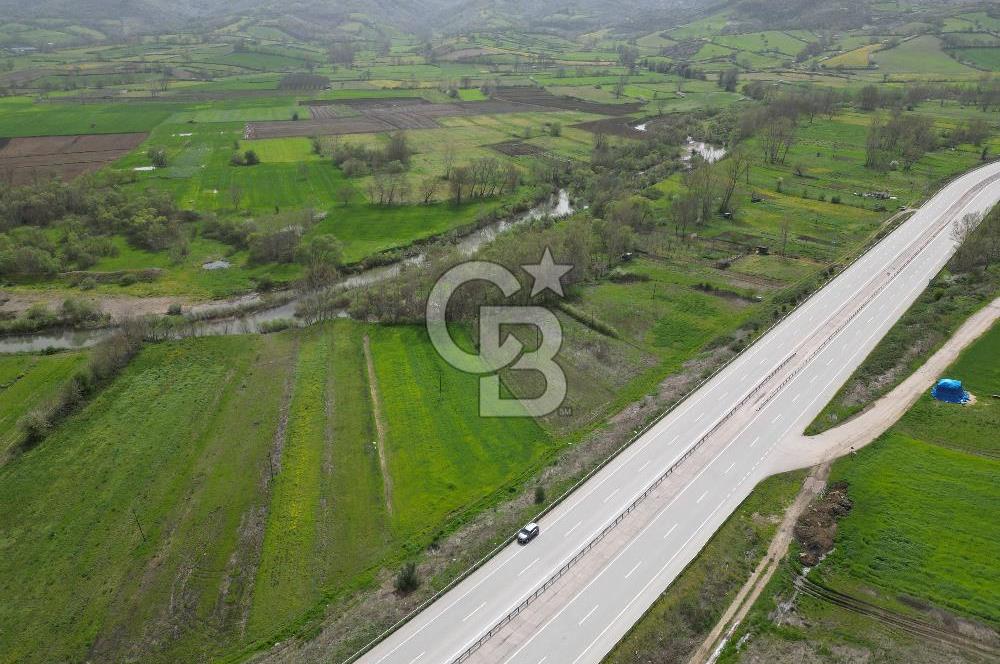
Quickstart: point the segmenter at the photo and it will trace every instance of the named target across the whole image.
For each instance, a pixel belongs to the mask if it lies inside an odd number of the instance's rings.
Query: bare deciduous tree
[[[724,171],[726,178],[721,201],[719,207],[719,211],[723,213],[730,212],[732,199],[736,188],[740,178],[744,173],[748,174],[751,161],[749,154],[741,148],[734,149],[725,161]]]
[[[427,176],[422,179],[419,186],[419,195],[422,203],[426,205],[432,201],[439,191],[441,183],[440,179],[435,176]]]

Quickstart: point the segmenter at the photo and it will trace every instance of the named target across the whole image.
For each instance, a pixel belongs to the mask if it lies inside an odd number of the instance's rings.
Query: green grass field
[[[204,638],[224,612],[243,603],[251,582],[230,560],[241,541],[240,522],[258,509],[260,482],[275,429],[281,391],[271,389],[271,379],[281,383],[291,345],[286,338],[212,338],[155,346],[145,351],[119,379],[39,446],[0,469],[0,520],[4,532],[17,535],[5,541],[0,570],[0,584],[6,597],[18,599],[2,604],[3,624],[18,627],[0,636],[4,657],[23,662],[112,657],[137,643],[162,658],[166,649],[193,659],[210,643]],[[148,629],[179,621],[184,627],[184,637],[151,647]]]
[[[0,98],[0,137],[13,137],[32,136],[147,132],[170,116],[175,109],[166,104],[79,104],[58,102],[46,103],[34,103],[31,99],[23,97]]]
[[[375,435],[360,329],[356,326],[316,327],[299,334],[299,348],[280,470],[277,477],[254,590],[254,603],[248,626],[251,637],[265,637],[277,626],[298,618],[322,598],[323,591],[360,573],[386,551],[392,535],[376,450],[372,445]]]
[[[882,72],[893,74],[916,74],[920,77],[945,76],[978,76],[978,72],[954,60],[942,51],[940,39],[934,36],[926,35],[905,41],[893,48],[880,51],[872,56]]]
[[[141,649],[147,662],[212,658],[296,623],[328,597],[368,582],[378,565],[418,552],[473,505],[498,500],[494,494],[544,460],[553,443],[539,425],[526,418],[479,419],[477,378],[451,369],[432,350],[422,329],[402,327],[378,328],[340,322],[293,332],[262,336],[209,337],[149,346],[105,391],[59,426],[44,443],[0,468],[0,528],[4,533],[0,588],[9,601],[0,606],[0,620],[16,629],[0,634],[0,650],[5,658],[27,662],[85,658],[118,659],[126,652]],[[374,442],[376,437],[362,339],[369,334],[385,424],[392,507],[390,512]],[[3,361],[3,374],[51,375],[80,360],[80,354]],[[5,421],[17,403],[3,399]]]
[[[538,465],[550,448],[549,436],[529,418],[479,418],[479,377],[456,371],[445,363],[429,344],[424,328],[402,327],[381,327],[371,329],[371,344],[378,384],[384,407],[389,472],[392,477],[393,526],[397,534],[426,533],[450,515],[470,506],[485,494]]]
[[[969,63],[979,69],[986,71],[1000,71],[1000,48],[994,47],[990,48],[975,48],[955,49],[953,52],[958,60]]]
[[[685,270],[680,265],[668,266],[644,260],[630,266],[629,271],[646,276],[650,280],[631,283],[604,283],[584,289],[582,293],[583,309],[614,327],[629,341],[657,355],[674,370],[698,348],[721,333],[736,328],[744,319],[746,303],[706,293],[694,288],[695,284],[710,283],[718,287],[729,287],[728,283],[690,266]]]
[[[983,396],[977,404],[966,406],[939,403],[926,394],[889,432],[855,458],[845,458],[834,467],[832,478],[847,480],[855,508],[841,523],[836,549],[821,569],[823,581],[841,589],[851,589],[859,583],[874,585],[889,599],[905,594],[978,619],[994,626],[1000,625],[1000,588],[991,581],[993,564],[1000,556],[1000,526],[989,515],[997,500],[997,427],[1000,422],[1000,405],[988,395],[1000,392],[1000,371],[994,360],[1000,352],[1000,326],[996,326],[970,347],[946,373],[961,378],[973,393]],[[948,537],[940,536],[942,523],[948,523]]]

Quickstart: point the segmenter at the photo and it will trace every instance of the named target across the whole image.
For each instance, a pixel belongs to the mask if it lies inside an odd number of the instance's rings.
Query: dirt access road
[[[798,445],[820,444],[831,458],[814,467],[793,504],[788,509],[766,555],[734,599],[722,618],[690,660],[688,664],[703,664],[713,661],[725,639],[729,638],[745,617],[771,578],[778,565],[787,553],[795,523],[813,498],[824,489],[832,458],[845,454],[871,443],[896,422],[933,384],[945,369],[957,359],[962,350],[988,331],[1000,317],[1000,297],[969,318],[949,340],[913,374],[893,390],[857,416],[835,428],[813,437],[801,437]]]

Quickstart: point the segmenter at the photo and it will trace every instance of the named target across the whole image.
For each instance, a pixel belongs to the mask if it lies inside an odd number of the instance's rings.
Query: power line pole
[[[134,518],[143,541],[144,543],[146,540],[146,538],[140,522],[136,512],[135,512],[134,508],[130,508]]]

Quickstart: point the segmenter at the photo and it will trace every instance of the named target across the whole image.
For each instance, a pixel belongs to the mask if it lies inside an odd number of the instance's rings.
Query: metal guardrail
[[[680,457],[665,471],[660,475],[611,522],[607,525],[547,580],[520,603],[486,633],[464,651],[460,656],[453,660],[451,664],[461,664],[474,654],[480,647],[501,630],[523,610],[535,601],[598,544],[651,494],[685,461],[701,448],[703,444],[739,410],[761,390],[767,382],[795,357],[795,352],[788,356],[755,386],[735,405],[731,408]]]
[[[631,513],[687,459],[700,449],[708,439],[796,356],[794,352],[781,362],[705,433],[679,458],[663,473],[659,476],[610,523],[547,580],[455,659],[451,664],[461,664],[466,661],[484,644],[501,630],[523,610],[535,601],[564,575]],[[924,233],[929,235],[916,249],[908,248],[909,257],[892,274],[897,275],[908,266],[942,232],[950,225],[954,209],[970,196],[976,195],[1000,177],[996,175],[975,187],[945,213],[947,220],[938,227],[929,229]],[[889,279],[883,282],[851,315],[810,354],[809,361],[820,352],[876,298],[893,281]],[[808,360],[795,369],[764,402],[765,404],[800,373],[809,364]],[[857,257],[848,267],[865,255],[867,251]]]
[[[782,382],[757,408],[758,413],[816,357],[873,301],[892,283],[892,279],[908,267],[924,250],[933,241],[952,224],[956,209],[961,207],[969,198],[977,195],[993,182],[1000,180],[1000,176],[993,176],[973,188],[943,214],[944,221],[936,227],[928,228],[922,235],[923,240],[919,237],[903,252],[908,254],[900,266],[890,271],[891,277],[883,281],[851,314],[847,319],[840,323],[834,331],[828,335],[820,345],[810,353],[808,359],[785,378]],[[919,245],[915,249],[912,245],[919,241]]]
[[[810,296],[793,307],[761,332],[752,344],[748,344],[735,355],[700,381],[659,415],[637,431],[629,440],[614,450],[603,460],[535,516],[532,520],[538,521],[558,506],[584,483],[589,480],[653,427],[667,417],[697,391],[738,360],[759,341],[790,317],[809,301]],[[446,594],[477,571],[500,551],[514,541],[515,536],[511,535],[454,579],[403,617],[342,662],[342,664],[352,664],[430,605]],[[857,255],[826,281],[814,294],[852,267],[888,236],[879,237],[880,229],[860,248]],[[454,662],[463,662],[490,637],[499,631],[494,627],[476,642],[477,646],[467,654],[463,653]],[[503,621],[504,626],[524,608],[519,604]],[[553,584],[548,581],[533,593],[535,599]],[[947,180],[940,189],[967,173],[963,173]],[[690,455],[686,454],[669,469],[668,473]],[[593,547],[589,547],[574,556],[574,561]],[[980,186],[984,187],[1000,177],[995,176]],[[771,373],[775,373],[783,366],[784,362]],[[906,223],[902,221],[893,232]],[[619,515],[616,525],[624,515]],[[663,477],[657,481],[657,485],[662,481]],[[916,212],[920,208],[915,208],[911,211]],[[561,569],[560,576],[566,572]]]

